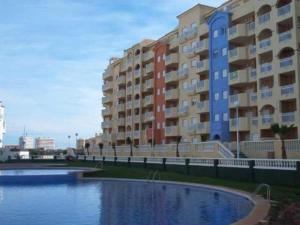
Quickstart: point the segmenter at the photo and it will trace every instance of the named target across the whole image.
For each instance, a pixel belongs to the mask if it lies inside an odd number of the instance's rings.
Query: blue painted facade
[[[210,139],[218,139],[222,141],[226,141],[230,140],[229,122],[228,119],[224,121],[224,117],[229,118],[229,108],[228,101],[229,93],[228,74],[229,70],[228,59],[228,55],[222,52],[229,49],[227,30],[229,26],[229,12],[216,12],[208,19],[209,35],[209,62],[210,66],[209,75],[210,87],[209,93],[210,120]],[[223,77],[223,70],[227,70],[227,75]],[[219,99],[217,101],[215,98],[216,93],[219,95]],[[227,91],[227,98],[223,96]],[[215,72],[218,72],[218,76],[215,76]],[[219,120],[215,118],[219,116]]]

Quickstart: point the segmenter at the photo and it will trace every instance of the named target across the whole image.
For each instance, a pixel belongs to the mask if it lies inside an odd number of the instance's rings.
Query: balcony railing
[[[165,74],[165,81],[166,83],[174,81],[177,81],[178,77],[178,75],[177,71],[171,71]]]
[[[259,42],[259,47],[262,48],[266,48],[270,46],[271,46],[271,38],[267,38],[262,40]]]
[[[286,58],[280,59],[280,66],[281,68],[285,68],[293,65],[293,57],[288,57]]]
[[[189,70],[188,68],[182,68],[178,70],[178,77],[181,78],[188,76]]]
[[[182,115],[186,115],[188,113],[189,107],[187,106],[179,106],[178,111],[179,114]]]
[[[261,93],[261,97],[262,99],[266,99],[272,97],[272,89],[264,89],[260,91]]]
[[[134,71],[134,75],[136,78],[141,76],[141,70],[139,69]]]
[[[281,86],[281,95],[284,96],[289,96],[294,94],[295,92],[295,86],[294,84],[290,84],[290,85]]]
[[[175,107],[168,107],[170,108],[165,108],[165,116],[166,118],[177,117],[177,108]]]
[[[259,24],[263,24],[269,21],[270,21],[271,15],[270,17],[270,12],[264,14],[260,16],[259,17]]]
[[[290,31],[285,31],[287,32],[279,33],[278,36],[278,41],[280,42],[284,42],[289,40],[292,39],[292,32]]]
[[[291,123],[295,122],[295,112],[289,112],[287,113],[282,113],[281,118],[283,123]]]
[[[149,105],[153,103],[153,95],[147,95],[146,97],[145,95],[144,102],[144,106],[145,106]]]
[[[277,13],[279,17],[282,16],[283,16],[291,12],[291,4],[286,4],[288,5],[285,5],[279,8],[278,9]]]
[[[267,115],[262,115],[261,119],[263,119],[261,121],[263,125],[269,125],[273,123],[274,119],[273,120],[273,115],[269,114],[265,114]]]
[[[266,73],[272,71],[272,64],[270,63],[263,63],[265,64],[261,64],[260,68],[260,72],[262,73]]]

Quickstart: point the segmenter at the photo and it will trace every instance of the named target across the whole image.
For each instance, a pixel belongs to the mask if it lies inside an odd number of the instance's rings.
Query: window
[[[188,106],[188,101],[187,100],[183,100],[182,102],[182,106],[185,106],[183,107]]]
[[[228,92],[227,91],[223,91],[223,99],[228,99]]]
[[[160,89],[158,87],[157,92],[158,97],[160,94]]]
[[[194,21],[191,25],[192,28],[196,28],[197,27],[197,23],[195,22]]]
[[[222,48],[222,56],[226,56],[227,54],[227,48]]]
[[[187,69],[188,68],[188,64],[184,63],[181,65],[182,69]]]
[[[183,26],[182,33],[187,33],[188,32],[188,28],[184,27]]]
[[[186,128],[187,126],[188,128],[188,120],[186,119],[185,118],[182,122],[182,126]]]
[[[160,79],[160,72],[157,73],[157,78]]]
[[[216,101],[219,100],[219,93],[215,93],[215,97],[214,95]]]
[[[221,119],[220,118],[219,114],[215,114],[214,119],[215,122],[217,122]]]
[[[160,129],[160,123],[158,121],[157,126],[157,128]]]
[[[228,121],[228,113],[223,113],[223,121]]]
[[[224,78],[227,77],[227,69],[223,69],[222,71],[222,75]]]
[[[217,58],[219,53],[219,50],[217,49],[216,48],[213,52],[213,58]]]
[[[214,79],[217,80],[219,79],[219,71],[215,71],[214,74]]]
[[[165,128],[165,122],[162,123],[162,128]]]
[[[196,125],[198,121],[199,120],[195,117],[191,118],[191,123],[192,125]]]
[[[193,41],[192,44],[192,48],[196,48],[197,44],[197,41]]]
[[[218,37],[218,30],[214,30],[213,33],[213,37],[216,38]]]
[[[163,74],[162,72],[163,77],[165,77],[165,70],[163,70]]]
[[[222,27],[220,30],[221,35],[227,34],[226,33],[227,30],[226,27]]]
[[[194,88],[197,84],[197,79],[192,79],[191,82],[191,83]]]
[[[164,95],[165,93],[165,87],[163,87],[162,92]]]
[[[188,53],[189,51],[189,47],[190,46],[186,45],[182,47],[182,53]]]
[[[197,67],[197,60],[195,59],[191,61],[191,67],[193,68]]]
[[[160,62],[161,58],[161,56],[158,56],[157,58],[157,62]]]
[[[166,56],[164,53],[162,57],[163,59],[164,61]]]
[[[187,90],[188,88],[188,82],[186,80],[183,84],[183,90]]]
[[[158,104],[157,108],[157,112],[160,112],[160,106]]]

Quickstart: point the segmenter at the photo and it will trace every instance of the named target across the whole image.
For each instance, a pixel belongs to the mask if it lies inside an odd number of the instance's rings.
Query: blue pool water
[[[0,170],[0,176],[15,176],[34,175],[63,175],[67,174],[71,172],[76,172],[81,171],[83,170],[73,169],[10,169],[6,170]]]
[[[253,206],[249,200],[240,196],[225,192],[204,188],[180,185],[157,183],[122,181],[82,181],[60,184],[50,185],[46,184],[18,185],[0,185],[0,224],[3,225],[225,225],[230,224],[247,215],[251,210]]]

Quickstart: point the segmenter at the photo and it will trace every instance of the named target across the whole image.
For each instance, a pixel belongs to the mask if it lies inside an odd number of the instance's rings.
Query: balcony
[[[126,138],[129,137],[131,138],[132,136],[132,132],[130,131],[126,131],[125,136],[126,134]]]
[[[295,69],[294,66],[294,57],[292,56],[290,57],[284,58],[279,60],[279,72],[281,73],[293,70]]]
[[[150,74],[153,73],[154,69],[154,64],[152,63],[148,64],[146,64],[145,69],[146,74]]]
[[[127,77],[127,81],[132,81],[132,72],[128,72],[126,76]]]
[[[107,83],[103,84],[102,89],[104,91],[108,91],[113,89],[113,83],[111,82],[105,82]]]
[[[178,115],[181,116],[187,116],[189,111],[189,107],[185,105],[181,105],[183,106],[179,106],[178,111]]]
[[[173,66],[178,65],[178,55],[177,53],[173,53],[171,54],[166,56],[165,61],[165,66]]]
[[[169,43],[169,49],[172,50],[178,47],[179,45],[179,41],[177,37],[174,37]]]
[[[274,122],[274,116],[271,114],[264,114],[266,115],[261,115],[260,117],[260,121],[263,128],[270,128],[271,124],[275,123]]]
[[[291,11],[291,3],[288,4],[283,6],[277,9],[277,15],[279,20],[282,20],[292,16]]]
[[[284,99],[294,98],[296,97],[295,94],[295,84],[292,84],[283,86],[279,87],[281,88],[281,98]]]
[[[126,63],[127,67],[128,68],[132,66],[133,60],[132,58],[127,58],[127,59]]]
[[[140,137],[140,130],[134,130],[133,135],[134,139],[139,139]]]
[[[102,112],[102,116],[108,116],[112,114],[112,109],[110,108],[105,108],[107,109],[103,109]]]
[[[248,70],[246,69],[242,70],[239,70],[232,72],[229,73],[229,84],[232,85],[239,84],[243,84],[248,82]]]
[[[281,120],[283,124],[294,124],[296,120],[296,116],[295,112],[288,112],[286,113],[282,113],[281,116]]]
[[[120,117],[119,119],[118,117],[117,124],[119,126],[125,126],[125,117]]]
[[[259,53],[264,53],[262,52],[270,51],[272,50],[271,45],[271,38],[267,38],[265,39],[264,39],[260,41],[259,42]]]
[[[126,109],[131,109],[132,107],[132,101],[127,101],[126,105]]]
[[[268,13],[266,13],[258,17],[258,21],[259,25],[265,25],[270,21],[271,17],[271,15],[269,11]]]
[[[176,71],[171,71],[165,74],[165,83],[169,83],[173,82],[178,81],[178,72]]]
[[[106,79],[113,76],[112,70],[111,69],[107,69],[103,72],[102,77],[104,79]]]
[[[260,77],[264,77],[272,75],[272,63],[268,62],[270,63],[264,63],[260,65]]]
[[[123,61],[121,64],[120,72],[121,71],[122,72],[126,72],[127,68],[127,66],[125,62]]]
[[[112,122],[110,121],[104,121],[101,123],[101,127],[104,129],[107,128],[107,129],[112,127]]]
[[[248,76],[249,82],[256,81],[257,81],[257,72],[256,68],[253,68],[249,67],[248,70]]]
[[[288,31],[280,33],[278,35],[278,42],[281,43],[285,43],[291,40],[292,38],[292,33],[291,31]]]
[[[209,39],[203,39],[205,40],[200,40],[202,41],[197,42],[197,44],[194,49],[194,52],[197,54],[201,54],[208,51],[208,45],[209,47],[208,40]]]
[[[249,93],[249,98],[250,106],[256,106],[257,104],[257,93],[255,92],[251,93]]]
[[[236,118],[232,119],[230,119],[230,130],[231,132],[236,131],[237,131],[237,127],[239,131],[248,131],[250,128],[249,119],[246,117],[239,117],[238,120]]]
[[[249,58],[251,59],[256,57],[256,45],[250,45],[248,46],[249,54]]]
[[[153,104],[153,95],[148,95],[146,96],[145,96],[143,104],[144,107],[148,106]]]
[[[165,136],[168,137],[173,136],[177,136],[179,135],[179,131],[178,126],[166,126],[165,129]]]
[[[141,54],[136,55],[134,57],[134,61],[135,63],[139,63],[141,60]]]
[[[230,108],[241,107],[248,107],[249,105],[249,101],[248,94],[246,93],[239,93],[241,94],[230,95],[229,98],[229,106]]]
[[[138,85],[135,85],[134,88],[134,94],[139,94],[141,91],[141,87],[138,83]]]
[[[140,108],[140,100],[138,99],[139,100],[134,100],[133,103],[134,108]]]
[[[167,90],[165,93],[165,98],[166,102],[168,100],[177,100],[178,98],[178,89],[169,89],[171,90]]]
[[[119,76],[117,80],[117,82],[120,86],[120,84],[125,84],[126,82],[126,76]]]
[[[132,86],[128,86],[126,89],[127,95],[131,95],[132,93]]]
[[[130,125],[132,124],[132,116],[127,116],[126,119],[126,123]]]
[[[146,62],[153,59],[154,57],[154,52],[151,50],[148,51],[143,54],[143,62]]]
[[[141,69],[136,69],[138,70],[134,70],[134,77],[136,78],[140,78],[141,74]]]
[[[146,80],[143,87],[144,87],[143,91],[146,91],[153,88],[153,79],[150,79]]]
[[[179,39],[180,43],[184,43],[184,42],[197,36],[198,32],[198,27],[190,27],[189,29],[185,31],[180,33],[179,35]]]
[[[125,132],[118,132],[117,135],[117,140],[124,140],[125,138]]]
[[[195,89],[195,92],[198,93],[207,92],[209,89],[209,80],[207,79],[203,80],[201,80],[197,82]]]
[[[152,122],[154,118],[154,116],[153,112],[145,112],[143,116],[143,121],[146,122]]]
[[[202,60],[197,63],[197,73],[201,74],[202,73],[208,73],[209,69],[209,62],[206,58],[205,60]]]
[[[262,100],[263,98],[263,100],[271,98],[273,94],[272,88],[266,88],[268,89],[264,89],[260,90],[260,96]]]
[[[195,125],[195,130],[196,134],[206,134],[210,133],[210,127],[209,122],[201,122]]]
[[[124,112],[125,110],[125,104],[118,104],[117,107],[117,111],[120,112]]]
[[[140,114],[136,114],[138,115],[134,115],[133,119],[134,123],[140,123],[141,117],[140,119]]]
[[[119,90],[117,93],[117,97],[120,98],[125,98],[126,97],[126,93],[125,89],[121,89],[123,90]]]
[[[103,104],[110,103],[111,103],[113,99],[112,100],[112,96],[104,96],[106,97],[102,97],[102,102]]]
[[[165,108],[165,118],[177,118],[178,116],[178,112],[177,107],[168,107],[170,108]]]
[[[207,101],[200,101],[196,103],[196,113],[208,113],[209,111],[209,101],[205,100]]]
[[[247,33],[246,24],[238,24],[234,26],[229,28],[228,31],[228,39],[232,41],[233,40],[241,39],[247,37]]]
[[[247,47],[239,47],[229,50],[229,63],[236,63],[243,62],[248,59],[247,54]]]
[[[180,68],[178,71],[178,79],[183,79],[187,78],[189,73],[189,69],[187,68]]]

